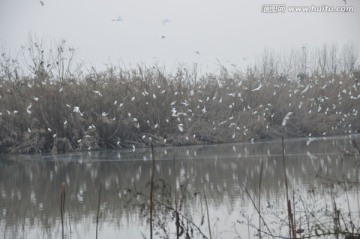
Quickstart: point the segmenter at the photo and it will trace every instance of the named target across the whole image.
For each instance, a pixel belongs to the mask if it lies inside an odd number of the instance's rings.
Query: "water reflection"
[[[66,238],[85,238],[95,235],[99,185],[103,185],[100,208],[99,238],[141,238],[141,233],[148,235],[147,221],[141,208],[146,201],[139,193],[134,200],[128,195],[135,191],[149,196],[149,183],[151,172],[151,152],[148,148],[139,150],[109,151],[77,153],[62,155],[31,156],[27,155],[11,156],[2,156],[0,163],[0,237],[5,238],[42,238],[61,237],[60,211],[60,195],[61,183],[65,183],[66,195],[65,213]],[[262,173],[261,191],[262,207],[269,208],[273,205],[282,204],[285,191],[281,141],[265,143],[186,147],[182,148],[155,148],[156,166],[155,179],[161,179],[169,188],[169,203],[174,204],[174,188],[178,188],[178,195],[186,200],[186,204],[182,205],[183,214],[190,216],[198,225],[202,225],[207,236],[207,224],[202,222],[205,208],[202,194],[206,193],[211,219],[211,225],[218,238],[234,238],[239,219],[246,217],[248,221],[254,213],[249,197],[244,190],[245,186],[252,198],[259,198],[259,180]],[[349,137],[291,140],[286,142],[286,171],[289,181],[289,191],[298,195],[298,204],[300,196],[309,204],[314,205],[313,200],[325,198],[334,193],[345,194],[342,185],[346,184],[346,196],[351,199],[351,211],[359,213],[359,199],[358,195],[360,158],[359,154],[352,145],[351,140],[360,140],[359,134]],[[231,233],[224,237],[224,231],[232,231]],[[262,172],[260,167],[262,161],[263,165]],[[312,199],[305,200],[309,195]]]

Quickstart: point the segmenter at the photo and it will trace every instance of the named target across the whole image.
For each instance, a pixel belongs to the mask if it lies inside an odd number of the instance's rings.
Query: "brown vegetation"
[[[0,153],[63,152],[77,150],[112,149],[116,148],[147,147],[152,143],[156,146],[163,145],[181,145],[235,142],[280,138],[285,130],[281,123],[288,112],[293,112],[286,124],[286,137],[300,137],[328,135],[337,135],[353,133],[360,129],[360,123],[358,114],[360,102],[360,87],[359,70],[355,66],[357,58],[351,54],[342,61],[350,67],[339,67],[331,57],[328,61],[322,56],[335,57],[327,52],[325,47],[318,55],[318,64],[314,65],[311,71],[305,71],[308,67],[307,52],[303,51],[302,55],[288,59],[288,65],[266,52],[260,67],[256,65],[245,72],[230,72],[224,68],[216,75],[209,74],[198,77],[196,72],[190,72],[182,67],[170,75],[157,67],[140,67],[130,70],[112,67],[103,72],[92,71],[84,75],[79,69],[71,67],[74,50],[69,48],[69,56],[65,57],[65,42],[61,42],[54,57],[45,58],[41,45],[34,43],[33,47],[28,49],[31,54],[28,73],[20,76],[19,64],[3,53],[0,62]],[[301,72],[303,65],[305,70]]]

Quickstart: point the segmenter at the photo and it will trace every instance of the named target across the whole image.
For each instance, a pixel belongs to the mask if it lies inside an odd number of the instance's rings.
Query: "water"
[[[96,238],[96,220],[98,213],[99,190],[101,185],[98,231],[98,238],[150,238],[149,219],[149,204],[151,169],[151,149],[89,152],[58,155],[22,155],[0,156],[0,238]],[[265,222],[260,223],[263,236],[271,238],[267,234],[284,237],[288,236],[288,224],[284,170],[281,141],[250,144],[233,144],[176,148],[157,148],[154,153],[156,160],[154,180],[154,238],[175,238],[175,199],[176,197],[183,239],[188,229],[189,234],[193,231],[192,238],[209,237],[209,224],[213,238],[249,238],[258,237],[259,217],[256,208],[260,210]],[[306,234],[314,237],[324,229],[334,230],[334,204],[343,218],[339,228],[344,231],[346,225],[351,232],[351,219],[354,223],[354,228],[359,229],[360,208],[359,193],[359,180],[360,157],[351,141],[356,140],[360,146],[360,134],[343,137],[289,140],[285,142],[286,159],[285,163],[288,182],[288,194],[295,212],[296,229],[303,228]],[[61,188],[62,182],[66,191],[64,220],[61,224],[60,202]]]

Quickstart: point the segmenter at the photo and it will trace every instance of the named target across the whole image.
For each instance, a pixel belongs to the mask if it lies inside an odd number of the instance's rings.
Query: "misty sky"
[[[271,3],[302,6],[311,5],[345,6],[345,2],[341,0],[311,1],[282,1],[198,0],[45,0],[41,2],[36,0],[0,0],[0,48],[9,51],[14,55],[18,54],[21,45],[27,45],[29,34],[49,45],[51,41],[64,39],[77,50],[77,57],[101,70],[108,63],[125,66],[135,66],[139,64],[153,64],[164,65],[170,72],[181,64],[189,66],[196,62],[202,72],[214,72],[220,63],[227,66],[235,64],[239,67],[245,67],[259,57],[265,48],[277,51],[299,48],[304,45],[312,47],[335,43],[340,47],[345,43],[352,42],[360,46],[360,0],[346,0],[346,6],[354,6],[354,12],[340,13],[289,13],[261,13],[262,5]],[[122,21],[111,21],[121,15]],[[164,18],[170,20],[163,23]]]

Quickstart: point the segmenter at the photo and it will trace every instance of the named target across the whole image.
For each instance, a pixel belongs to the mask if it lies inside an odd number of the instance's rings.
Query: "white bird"
[[[203,107],[202,111],[204,114],[208,111],[206,111],[206,107],[204,105],[204,109]]]
[[[233,122],[232,121],[228,127],[229,128],[237,125]]]
[[[31,102],[30,105],[26,108],[28,109],[26,109],[28,114],[31,114],[32,112],[30,110],[32,106]]]
[[[180,103],[186,107],[190,104],[186,101],[186,100],[183,102]]]
[[[309,89],[310,85],[311,84],[307,85],[305,89],[299,94],[301,95],[303,94]]]
[[[300,109],[302,107],[303,103],[301,100],[298,107]]]
[[[164,26],[171,21],[167,18],[166,18],[162,20],[162,25]]]
[[[294,112],[288,112],[285,117],[284,117],[282,122],[282,126],[286,126],[287,121],[289,118],[293,113]]]
[[[256,88],[250,91],[257,91],[261,89],[263,85],[260,83],[260,85]]]
[[[110,113],[102,112],[102,116],[105,117]]]
[[[174,108],[172,108],[171,112],[172,110],[172,117],[178,117],[177,110]]]
[[[34,97],[34,100],[37,101],[40,99],[38,97]]]
[[[123,21],[123,19],[120,15],[118,16],[116,17],[118,18],[113,18],[112,21],[116,21],[121,22]]]
[[[306,142],[306,145],[309,146],[311,142],[315,141],[317,139],[313,138],[310,137]]]
[[[83,112],[81,112],[79,107],[77,106],[76,105],[73,109],[73,112],[78,113],[82,116],[83,116]]]
[[[98,96],[102,96],[101,92],[99,91],[93,91],[94,93],[100,95]]]
[[[183,132],[183,124],[178,124],[178,130],[181,132]]]

